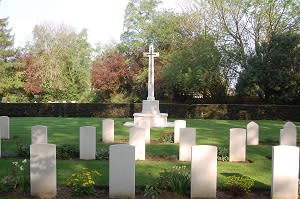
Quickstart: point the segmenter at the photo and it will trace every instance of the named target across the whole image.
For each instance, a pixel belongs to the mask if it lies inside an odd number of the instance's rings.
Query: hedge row
[[[238,119],[254,120],[263,119],[300,121],[300,105],[253,105],[231,104],[160,104],[160,111],[163,113],[168,113],[170,118],[192,118],[215,119],[227,119],[240,120]],[[135,113],[141,112],[142,104],[111,104],[89,103],[10,103],[0,103],[0,115],[6,115],[12,117],[132,117],[134,112]]]

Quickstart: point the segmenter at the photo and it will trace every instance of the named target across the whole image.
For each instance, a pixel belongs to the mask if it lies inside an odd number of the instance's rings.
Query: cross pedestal
[[[142,111],[141,113],[135,113],[133,114],[134,118],[134,124],[137,124],[140,120],[145,119],[149,120],[150,122],[150,126],[153,127],[167,127],[168,125],[167,120],[168,114],[166,113],[160,113],[159,106],[159,101],[155,100],[154,93],[154,59],[155,57],[159,57],[159,53],[154,52],[154,48],[152,44],[149,47],[149,52],[147,52],[143,53],[144,57],[149,57],[148,79],[148,95],[147,100],[143,100]]]

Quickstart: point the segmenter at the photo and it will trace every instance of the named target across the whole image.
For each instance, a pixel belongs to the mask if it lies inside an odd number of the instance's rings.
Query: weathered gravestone
[[[247,145],[258,145],[259,143],[259,125],[256,123],[252,121],[251,122],[247,124]]]
[[[230,141],[229,156],[229,160],[230,162],[239,161],[246,161],[246,129],[240,128],[231,128],[230,131]]]
[[[296,125],[292,122],[286,122],[283,127],[284,128],[290,128],[288,127],[296,128]]]
[[[83,126],[85,127],[80,127],[80,159],[89,160],[95,159],[96,153],[96,127],[88,126]]]
[[[105,143],[113,143],[114,141],[114,120],[112,119],[106,119],[102,121],[102,142]]]
[[[298,199],[298,188],[299,166],[299,148],[294,146],[273,146],[272,155],[272,175],[271,198],[274,199]]]
[[[216,198],[217,182],[217,147],[208,145],[198,145],[192,146],[192,150],[191,171],[191,198]]]
[[[136,122],[135,127],[139,127],[144,129],[145,131],[145,142],[146,144],[150,144],[150,137],[151,127],[150,123],[151,125],[149,118],[142,118],[140,119]]]
[[[35,125],[37,126],[32,126],[31,131],[31,136],[32,144],[47,144],[47,126],[39,125]]]
[[[132,127],[131,129],[130,127],[129,143],[130,145],[135,146],[135,160],[145,160],[145,137],[146,137],[145,133],[145,129],[140,127]]]
[[[191,150],[192,146],[196,145],[196,129],[194,128],[181,128],[180,131],[180,139],[179,148],[179,160],[182,161],[191,161]]]
[[[0,131],[1,139],[9,139],[10,137],[10,121],[8,116],[0,116]]]
[[[31,144],[30,147],[30,177],[31,191],[31,195],[43,198],[51,198],[55,197],[57,192],[56,183],[57,183],[56,178],[56,145],[52,144]]]
[[[182,128],[186,128],[186,120],[175,120],[174,123],[174,143],[179,143],[180,133],[180,129]]]
[[[296,146],[297,138],[297,133],[296,128],[290,127],[286,127],[282,129],[280,129],[280,145],[285,145]]]
[[[132,199],[135,198],[135,147],[131,145],[123,144],[116,145],[111,145],[109,149],[109,198],[128,198]]]

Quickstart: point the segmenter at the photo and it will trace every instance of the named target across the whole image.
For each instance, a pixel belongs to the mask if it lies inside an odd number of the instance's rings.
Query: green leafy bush
[[[172,132],[166,132],[160,137],[159,141],[160,139],[160,142],[165,143],[174,143],[174,133]]]
[[[229,189],[233,194],[237,196],[239,195],[243,195],[248,192],[250,192],[253,186],[255,181],[251,178],[247,176],[242,176],[232,175],[234,176],[230,176],[226,177],[225,182],[225,187]]]
[[[13,190],[15,187],[15,178],[14,180],[13,176],[9,175],[4,177],[0,180],[0,193],[6,193]]]
[[[15,183],[16,187],[18,187],[24,192],[29,192],[30,186],[30,176],[29,161],[26,159],[25,159],[21,161],[12,162],[13,166],[13,174],[12,174],[15,179],[16,182]]]
[[[16,142],[17,148],[17,156],[24,158],[28,158],[29,160],[30,156],[30,145],[26,144],[23,144],[19,142]]]
[[[109,158],[109,150],[110,149],[106,148],[102,147],[104,148],[98,148],[96,152],[96,159],[99,160],[108,160]]]
[[[72,191],[72,195],[77,196],[86,196],[93,195],[95,192],[95,187],[94,189],[95,183],[95,178],[96,176],[100,176],[100,173],[99,172],[94,170],[90,170],[86,168],[84,168],[82,169],[76,173],[73,173],[67,180],[67,185],[70,186],[71,186]]]
[[[79,156],[79,147],[76,145],[68,144],[64,144],[62,145],[58,145],[56,149],[56,155],[58,159],[67,159],[78,158]]]
[[[229,149],[225,147],[218,147],[217,157],[218,161],[229,161]]]
[[[175,193],[179,195],[189,195],[190,186],[191,180],[190,173],[189,169],[186,168],[186,166],[174,166],[172,169],[168,170],[166,169],[161,172],[160,171],[160,176],[157,178],[153,184],[147,185],[144,191],[144,196],[147,197],[151,197],[153,198],[159,195],[164,191],[167,191]]]

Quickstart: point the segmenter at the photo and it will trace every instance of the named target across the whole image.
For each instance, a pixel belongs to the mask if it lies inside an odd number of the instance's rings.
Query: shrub
[[[164,191],[169,191],[175,193],[179,195],[189,195],[191,176],[190,178],[190,173],[186,166],[175,166],[170,170],[166,170],[166,169],[161,172],[160,171],[160,176],[156,179],[154,183],[146,186],[144,192],[144,196],[146,197],[150,197],[154,198],[159,195]]]
[[[58,159],[67,159],[78,158],[79,156],[79,147],[76,145],[68,144],[64,144],[62,145],[58,145],[56,149],[56,155]]]
[[[94,170],[90,170],[86,168],[84,168],[82,169],[76,173],[73,173],[67,180],[67,185],[71,186],[72,191],[72,195],[77,196],[84,196],[93,195],[95,192],[94,185],[95,187],[95,178],[96,176],[100,176],[100,173],[99,172]]]
[[[233,194],[237,196],[239,195],[243,195],[248,192],[250,192],[254,184],[254,180],[247,176],[241,176],[233,175],[235,176],[230,176],[226,177],[225,182],[225,187],[229,189]]]
[[[96,152],[96,159],[99,160],[108,160],[109,158],[109,149],[107,148],[98,148]]]
[[[154,183],[156,184],[146,185],[144,192],[144,197],[151,197],[152,199],[156,197],[157,196],[159,196],[162,192],[162,191],[159,187],[158,183]]]
[[[30,158],[30,145],[26,144],[23,144],[19,142],[16,142],[17,148],[17,156],[24,158]]]
[[[29,166],[29,162],[25,159],[22,161],[18,161],[12,162],[12,178],[13,178],[15,182],[14,184],[14,188],[20,188],[21,190],[22,191],[26,193],[29,192],[30,184],[30,177]]]
[[[161,136],[159,140],[161,141],[159,142],[166,143],[174,143],[174,133],[172,132],[165,132],[163,136]]]
[[[15,187],[15,182],[14,178],[10,175],[3,177],[0,181],[0,193],[5,193],[10,191],[14,189]]]
[[[218,161],[229,161],[229,152],[228,148],[224,147],[218,147],[217,157]]]

